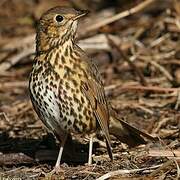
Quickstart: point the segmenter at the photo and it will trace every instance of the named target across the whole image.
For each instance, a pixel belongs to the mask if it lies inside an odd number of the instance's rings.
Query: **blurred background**
[[[106,93],[113,106],[121,117],[125,117],[127,122],[142,130],[161,139],[158,143],[148,143],[147,146],[143,146],[132,150],[113,139],[114,154],[121,154],[121,156],[117,156],[113,165],[108,160],[100,159],[100,164],[89,177],[93,179],[111,170],[121,169],[125,168],[144,167],[159,165],[169,162],[169,152],[172,157],[172,152],[178,157],[180,157],[180,50],[180,1],[176,0],[82,0],[0,0],[0,37],[0,153],[0,172],[3,177],[20,177],[26,179],[27,177],[38,178],[44,176],[43,172],[47,172],[52,168],[49,162],[55,162],[58,147],[53,137],[47,135],[47,132],[33,110],[29,99],[28,88],[28,78],[31,71],[35,50],[35,40],[36,24],[42,13],[50,8],[58,5],[63,6],[69,6],[79,9],[89,9],[91,13],[80,22],[77,37],[77,43],[82,48],[91,56],[98,66],[99,70],[103,77]],[[84,166],[72,167],[67,165],[63,168],[68,172],[64,174],[62,178],[71,179],[74,175],[75,179],[84,179],[87,175],[87,171],[79,175],[79,170],[83,171]],[[177,168],[179,160],[175,159],[177,163],[170,163],[163,169],[163,173],[159,171],[153,176],[162,177],[165,179],[171,177],[177,177]],[[144,173],[134,175],[134,177],[146,177]],[[106,150],[100,148],[96,151],[100,154]],[[122,151],[130,151],[130,155],[126,153],[122,155]],[[55,156],[51,155],[55,148]],[[143,153],[148,150],[149,154]]]

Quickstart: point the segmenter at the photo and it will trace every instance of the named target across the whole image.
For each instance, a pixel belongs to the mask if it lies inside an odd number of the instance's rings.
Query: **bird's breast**
[[[58,63],[53,66],[51,64],[47,65],[40,65],[44,67],[40,70],[36,69],[32,73],[30,81],[30,89],[33,103],[37,112],[41,119],[44,123],[50,130],[57,131],[61,129],[75,133],[84,133],[91,132],[96,130],[96,120],[92,109],[88,100],[85,95],[81,91],[81,82],[85,80],[84,72],[82,67],[78,65],[71,63],[66,63],[58,65]]]

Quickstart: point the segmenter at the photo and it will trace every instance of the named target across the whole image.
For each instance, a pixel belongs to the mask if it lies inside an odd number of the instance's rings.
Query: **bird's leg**
[[[58,157],[56,162],[55,169],[59,169],[62,155],[65,143],[67,138],[67,133],[62,140],[60,146]]]
[[[54,168],[50,173],[47,173],[47,179],[52,179],[53,174],[58,174],[63,171],[62,170],[61,168],[60,170],[60,164],[61,160],[64,147],[67,137],[67,134],[66,134],[62,137],[64,138],[58,139],[62,141],[61,142],[58,156],[55,167]],[[56,137],[58,137],[57,135]]]
[[[91,135],[89,142],[89,154],[88,161],[88,165],[91,165],[92,163],[92,156],[93,142],[93,135]]]

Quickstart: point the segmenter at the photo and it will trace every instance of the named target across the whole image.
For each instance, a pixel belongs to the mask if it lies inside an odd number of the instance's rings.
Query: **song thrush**
[[[97,68],[92,61],[81,48],[74,43],[78,19],[87,14],[87,11],[78,11],[74,9],[65,7],[55,7],[44,13],[40,19],[37,27],[36,50],[36,56],[34,60],[33,69],[31,74],[29,83],[30,95],[34,108],[39,117],[48,129],[53,132],[60,142],[60,149],[56,165],[56,167],[59,167],[64,145],[68,134],[93,134],[100,130],[102,131],[105,137],[108,151],[110,158],[113,159],[109,132],[109,122],[110,124],[110,133],[113,134],[122,141],[130,145],[134,145],[144,143],[144,139],[140,136],[141,132],[115,117],[114,113],[108,104],[105,95],[102,80]],[[91,152],[89,155],[89,164],[91,161]],[[90,139],[92,143],[92,135]],[[91,147],[89,151],[93,151]]]

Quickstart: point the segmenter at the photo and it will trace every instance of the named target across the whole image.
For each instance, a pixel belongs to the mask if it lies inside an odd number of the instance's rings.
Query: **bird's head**
[[[89,12],[86,10],[76,10],[72,8],[66,7],[62,7],[58,6],[51,9],[50,9],[42,15],[39,21],[37,29],[37,41],[44,39],[44,41],[47,41],[47,39],[50,46],[53,45],[58,44],[56,43],[62,44],[69,40],[73,40],[76,33],[78,20],[82,17],[86,15]]]

